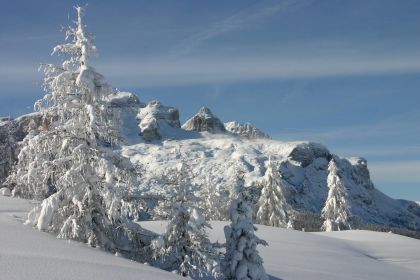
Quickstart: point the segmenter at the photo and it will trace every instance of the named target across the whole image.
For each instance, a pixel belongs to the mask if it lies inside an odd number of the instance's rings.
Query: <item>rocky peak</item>
[[[117,92],[113,94],[111,94],[107,97],[109,104],[113,107],[125,107],[136,106],[140,106],[141,104],[137,96],[131,93],[127,92]]]
[[[204,132],[204,131],[212,133],[225,133],[226,131],[224,124],[217,117],[213,115],[210,109],[206,107],[201,107],[199,112],[187,121],[182,127],[182,128],[186,130],[193,131]]]
[[[180,128],[179,114],[179,110],[173,107],[168,107],[163,105],[158,101],[154,101],[149,102],[145,107],[139,109],[139,114],[138,112],[137,118],[139,121],[140,134],[144,140],[149,141],[158,140],[162,138],[162,132],[161,130],[168,126],[175,128]]]
[[[32,113],[13,119],[9,117],[4,118],[0,118],[0,186],[8,175],[12,167],[16,162],[19,151],[19,147],[18,143],[24,139],[31,129],[37,129],[42,126],[42,122],[43,118],[41,113]]]
[[[260,138],[266,139],[270,139],[270,137],[268,134],[264,133],[257,128],[253,126],[249,123],[241,124],[235,121],[231,121],[233,122],[228,122],[224,124],[227,131],[228,131],[233,134],[249,139],[262,139]]]
[[[299,163],[302,167],[305,167],[309,165],[317,158],[325,158],[328,162],[331,158],[331,155],[327,148],[320,144],[309,142],[307,143],[303,143],[299,144],[293,149],[289,155],[289,158],[294,161]]]

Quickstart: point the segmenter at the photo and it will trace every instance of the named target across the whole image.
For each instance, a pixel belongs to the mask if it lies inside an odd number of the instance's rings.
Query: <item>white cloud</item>
[[[274,138],[292,140],[304,140],[308,139],[313,141],[328,142],[334,142],[338,143],[343,140],[356,140],[365,141],[371,139],[384,139],[392,137],[397,137],[402,139],[406,136],[411,136],[420,133],[420,111],[413,111],[395,115],[377,122],[359,125],[349,126],[342,126],[326,130],[318,129],[305,129],[283,128],[283,131],[273,135]],[[377,147],[372,149],[378,151],[381,149]],[[366,150],[370,148],[366,146]],[[414,147],[418,147],[416,144]]]
[[[370,172],[374,182],[379,182],[377,183],[385,182],[389,183],[389,182],[412,183],[418,183],[420,189],[420,160],[408,160],[406,161],[380,162],[375,162],[368,164]]]
[[[211,58],[205,57],[189,58],[174,60],[119,60],[113,63],[104,63],[98,64],[98,69],[109,77],[111,81],[116,81],[121,85],[129,87],[146,87],[203,84],[225,83],[254,80],[275,79],[300,79],[344,76],[365,75],[375,75],[420,72],[420,54],[415,53],[397,57],[382,56],[378,57],[370,56],[353,56],[316,57],[306,58],[302,57],[262,56],[251,56],[245,55],[233,58],[225,57],[217,57]]]
[[[383,145],[379,146],[375,145],[376,146],[370,145],[372,146],[363,146],[341,147],[335,148],[333,152],[343,156],[352,156],[375,157],[405,157],[409,156],[414,157],[420,157],[420,145]]]

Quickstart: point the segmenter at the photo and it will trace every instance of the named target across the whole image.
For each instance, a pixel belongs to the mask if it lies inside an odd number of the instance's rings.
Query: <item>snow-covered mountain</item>
[[[340,170],[339,176],[346,189],[351,214],[364,224],[373,224],[390,227],[417,229],[420,224],[420,205],[410,201],[392,199],[376,189],[370,178],[367,161],[362,158],[341,158],[333,154],[323,145],[310,142],[284,142],[270,139],[267,135],[248,124],[243,125],[233,122],[225,124],[207,108],[203,107],[181,127],[178,109],[162,105],[158,100],[144,104],[133,94],[124,92],[109,96],[109,102],[113,108],[115,114],[119,116],[122,145],[117,148],[119,153],[128,158],[141,176],[140,185],[135,186],[131,200],[140,200],[141,211],[135,213],[144,218],[152,218],[155,214],[154,209],[160,198],[169,191],[157,181],[169,169],[181,162],[188,163],[194,176],[193,183],[199,187],[201,195],[210,197],[215,201],[222,201],[227,191],[227,185],[232,178],[238,165],[245,171],[245,183],[254,190],[255,195],[259,195],[259,186],[266,170],[269,157],[276,164],[282,180],[282,187],[295,218],[295,227],[317,228],[322,224],[321,211],[325,204],[329,189],[327,181],[329,163],[333,157]],[[0,182],[1,184],[16,161],[20,142],[30,129],[42,129],[43,121],[40,114],[35,113],[15,119],[0,119]]]

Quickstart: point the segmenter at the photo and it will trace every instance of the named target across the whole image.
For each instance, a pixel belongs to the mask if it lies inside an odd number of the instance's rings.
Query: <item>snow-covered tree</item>
[[[202,199],[200,202],[200,207],[204,209],[206,218],[209,220],[226,220],[226,216],[223,210],[227,203],[225,200],[227,196],[226,191],[221,191],[217,185],[214,181],[211,176],[207,176],[204,183],[201,187],[200,196]]]
[[[96,48],[92,43],[93,36],[85,32],[83,21],[83,8],[76,7],[78,18],[75,28],[70,26],[66,34],[69,42],[55,47],[53,52],[65,56],[62,65],[43,65],[45,73],[44,87],[47,93],[44,98],[36,102],[35,108],[44,113],[43,130],[30,132],[24,140],[15,170],[7,179],[8,184],[13,187],[13,195],[28,198],[43,199],[42,203],[29,213],[29,222],[39,229],[56,233],[58,237],[77,240],[112,251],[118,251],[134,258],[142,248],[149,237],[143,235],[140,227],[127,219],[123,210],[124,196],[129,194],[131,186],[135,184],[135,178],[129,161],[107,147],[119,141],[114,117],[106,102],[106,97],[116,92],[89,63],[89,58],[96,53]]]
[[[263,261],[257,250],[257,245],[259,244],[267,246],[266,242],[258,238],[255,234],[256,228],[252,222],[253,211],[252,207],[251,198],[243,184],[243,177],[238,177],[236,188],[238,194],[236,199],[232,200],[229,213],[231,224],[225,227],[226,247],[226,253],[223,262],[223,272],[226,279],[242,279],[257,280],[268,279],[263,266]]]
[[[217,216],[219,216],[221,220],[229,220],[230,207],[233,200],[237,198],[239,193],[241,192],[244,186],[245,182],[244,180],[245,172],[243,168],[239,162],[237,162],[231,166],[228,177],[226,181],[226,185],[227,187],[223,192],[219,192],[220,197],[218,202],[215,203],[219,204],[217,211]],[[216,193],[209,196],[212,197],[216,196]]]
[[[262,224],[270,226],[283,227],[287,227],[290,221],[289,213],[291,213],[292,209],[288,203],[284,194],[282,187],[280,175],[274,163],[270,157],[268,164],[266,172],[262,184],[261,195],[257,204],[256,223]]]
[[[155,257],[161,259],[163,263],[163,268],[171,271],[175,271],[182,276],[199,277],[210,275],[216,275],[218,272],[218,264],[216,260],[216,254],[205,230],[211,226],[204,218],[202,209],[196,206],[198,202],[186,171],[182,164],[177,173],[172,173],[172,179],[174,183],[173,190],[173,196],[167,200],[170,205],[170,220],[165,233],[153,242],[152,246],[155,253]]]
[[[345,185],[344,185],[341,177],[343,172],[339,167],[337,163],[338,159],[334,158],[330,161],[328,168],[328,173],[327,182],[329,189],[328,196],[323,209],[322,210],[322,218],[325,220],[320,230],[327,231],[331,231],[351,229],[352,227],[352,220],[351,209],[348,198],[348,194]]]

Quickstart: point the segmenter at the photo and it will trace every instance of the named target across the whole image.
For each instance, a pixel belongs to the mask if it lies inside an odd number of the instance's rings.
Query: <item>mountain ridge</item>
[[[181,126],[178,108],[165,106],[158,101],[142,103],[137,96],[131,93],[123,92],[109,96],[109,101],[119,121],[122,142],[115,151],[128,158],[141,175],[141,184],[133,187],[133,193],[149,198],[139,202],[138,208],[133,215],[140,219],[157,218],[155,210],[159,204],[159,199],[169,191],[156,183],[156,178],[162,177],[168,169],[182,161],[190,164],[194,178],[193,183],[199,187],[199,196],[211,195],[212,199],[227,203],[224,196],[228,190],[227,186],[234,175],[234,168],[238,166],[244,170],[246,185],[255,189],[257,196],[269,157],[276,163],[288,201],[292,207],[297,227],[316,228],[321,221],[321,211],[326,201],[329,188],[327,182],[328,164],[333,157],[342,171],[341,176],[349,196],[351,212],[360,223],[402,228],[416,230],[420,224],[420,205],[412,201],[392,199],[375,188],[370,176],[366,160],[360,157],[348,158],[341,158],[333,154],[323,145],[307,141],[293,142],[285,142],[269,139],[267,135],[250,126],[242,127],[238,123],[234,124],[239,130],[226,129],[224,124],[205,107]],[[44,129],[42,116],[39,112],[12,119],[1,119],[0,124],[0,154],[2,158],[0,165],[0,185],[18,160],[19,143],[31,129]],[[308,225],[308,214],[315,226]]]

